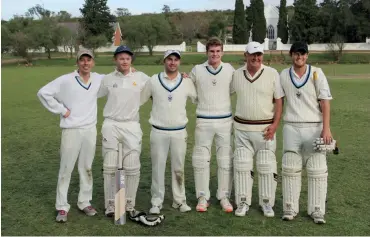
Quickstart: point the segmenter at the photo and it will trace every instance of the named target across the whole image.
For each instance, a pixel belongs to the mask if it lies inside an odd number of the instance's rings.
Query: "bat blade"
[[[115,212],[114,216],[116,225],[124,225],[126,222],[126,214],[125,207],[126,203],[125,190],[125,175],[123,170],[117,170],[115,174],[116,184],[115,205]]]

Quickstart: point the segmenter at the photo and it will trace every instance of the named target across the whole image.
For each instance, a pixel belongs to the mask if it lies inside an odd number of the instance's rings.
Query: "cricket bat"
[[[118,151],[117,168],[115,175],[116,192],[115,197],[115,211],[114,216],[115,224],[118,225],[124,225],[126,222],[126,198],[125,196],[126,192],[125,185],[126,187],[125,180],[125,174],[123,168],[123,162],[122,145],[123,144],[119,143]]]

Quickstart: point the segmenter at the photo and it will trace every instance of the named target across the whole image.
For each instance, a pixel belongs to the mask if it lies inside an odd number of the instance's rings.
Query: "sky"
[[[118,8],[128,8],[133,15],[144,13],[159,13],[164,5],[168,5],[172,10],[177,8],[185,12],[198,10],[200,11],[216,9],[234,9],[235,0],[133,0],[129,1],[117,0],[108,0],[108,5],[112,13]],[[38,4],[42,5],[47,9],[56,12],[64,10],[72,14],[72,16],[76,17],[80,16],[79,8],[81,8],[85,1],[83,0],[1,0],[1,19],[8,20],[15,15],[22,15],[30,8]],[[270,4],[276,6],[280,5],[280,0],[264,0],[265,4]],[[294,0],[287,0],[287,5],[291,5]],[[250,1],[248,0],[244,0],[244,5],[249,5]]]

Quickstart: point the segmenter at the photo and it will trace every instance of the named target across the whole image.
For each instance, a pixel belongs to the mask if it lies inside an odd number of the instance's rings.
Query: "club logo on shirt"
[[[136,86],[138,84],[135,82],[133,82],[133,86]]]
[[[212,81],[213,86],[216,86],[217,82],[215,79]]]
[[[117,84],[115,83],[113,86],[113,88],[117,88]]]

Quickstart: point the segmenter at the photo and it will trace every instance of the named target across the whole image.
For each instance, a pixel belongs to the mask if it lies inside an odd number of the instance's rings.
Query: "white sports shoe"
[[[290,204],[287,204],[287,209],[285,210],[283,215],[282,220],[289,221],[293,220],[297,214],[292,208]]]
[[[172,206],[173,208],[178,209],[179,209],[180,213],[181,211],[182,213],[191,211],[191,207],[189,207],[186,203],[180,204],[173,203]]]
[[[325,224],[326,222],[324,218],[324,216],[320,210],[314,210],[316,211],[312,213],[311,216],[311,217],[314,221],[314,223],[319,224]]]
[[[264,214],[264,216],[269,217],[274,217],[274,211],[272,207],[268,202],[264,202],[261,207],[262,210]]]
[[[199,212],[206,212],[208,207],[209,207],[209,203],[204,196],[200,196],[202,197],[199,197],[197,207],[196,205],[196,210]]]
[[[248,213],[249,209],[249,205],[247,203],[243,202],[241,202],[238,206],[236,210],[235,209],[235,214],[236,216],[240,216],[240,217],[244,216]]]
[[[228,198],[224,197],[226,198],[223,198],[220,202],[221,206],[224,212],[225,211],[227,213],[229,213],[233,211],[233,207],[230,202]]]
[[[105,211],[105,215],[108,217],[113,217],[114,215],[115,210],[114,199],[113,201],[109,201],[108,204],[108,205]]]
[[[160,214],[160,211],[161,207],[159,206],[152,206],[152,207],[149,211],[150,214]]]

